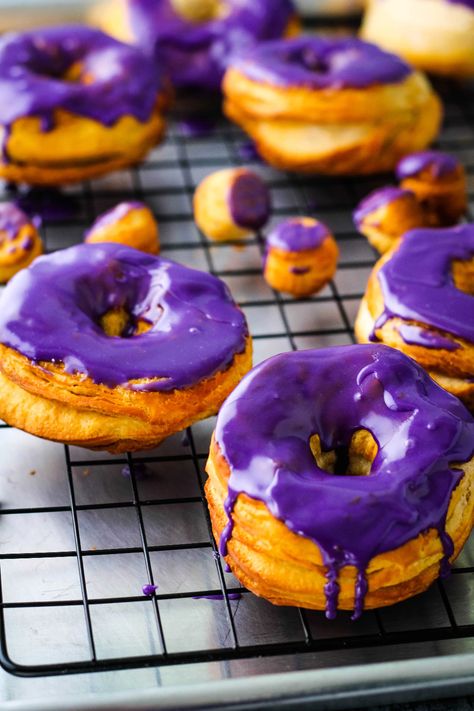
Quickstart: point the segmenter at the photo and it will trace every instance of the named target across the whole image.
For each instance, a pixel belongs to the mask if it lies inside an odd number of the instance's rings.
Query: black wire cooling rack
[[[118,457],[40,441],[3,425],[0,429],[1,472],[0,561],[0,664],[15,675],[34,676],[163,666],[287,654],[372,647],[474,637],[474,615],[468,602],[474,586],[474,546],[467,546],[448,580],[438,582],[425,595],[389,609],[367,613],[355,624],[343,613],[336,622],[328,622],[320,612],[274,607],[241,588],[235,578],[224,570],[213,540],[203,491],[204,469],[212,421],[195,425],[149,453]],[[45,221],[41,230],[49,251],[79,242],[85,229],[97,214],[123,199],[142,199],[154,209],[161,227],[162,254],[224,278],[247,315],[254,340],[257,361],[284,350],[348,343],[353,342],[353,319],[376,255],[352,227],[351,212],[359,198],[391,177],[341,179],[309,178],[276,172],[248,156],[247,138],[238,130],[221,119],[207,137],[189,135],[189,128],[175,115],[166,140],[142,166],[65,191],[75,205],[75,216],[60,223]],[[249,163],[269,182],[275,203],[274,220],[293,214],[313,214],[330,225],[340,245],[341,259],[335,280],[318,296],[296,301],[268,289],[261,276],[262,237],[257,235],[242,247],[227,243],[210,243],[197,231],[192,218],[192,193],[201,178],[216,168]],[[474,187],[474,87],[443,84],[438,88],[446,104],[446,122],[438,146],[457,155],[467,167],[471,199]],[[159,586],[151,599],[141,593],[143,584]]]

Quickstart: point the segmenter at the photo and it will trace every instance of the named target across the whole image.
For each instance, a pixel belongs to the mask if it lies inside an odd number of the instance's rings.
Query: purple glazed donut
[[[474,454],[474,420],[462,404],[435,384],[420,366],[397,350],[378,345],[337,347],[280,354],[255,367],[228,398],[219,412],[207,468],[209,479],[206,489],[215,535],[231,569],[244,585],[273,602],[325,610],[330,619],[338,609],[353,609],[356,619],[364,609],[390,604],[424,590],[440,574],[445,574],[472,527],[474,469],[470,463]]]
[[[392,169],[403,155],[426,147],[436,135],[441,119],[440,103],[424,76],[414,70],[400,58],[358,38],[316,36],[310,35],[264,42],[231,58],[223,81],[224,109],[227,116],[241,127],[255,143],[259,154],[273,167],[307,173],[342,174],[366,174]]]
[[[0,175],[8,180],[45,184],[54,184],[84,179],[139,160],[163,133],[163,122],[160,111],[165,100],[165,86],[162,73],[139,49],[125,45],[95,29],[79,26],[66,26],[33,30],[21,33],[4,35],[0,40],[0,124],[3,129],[3,159],[0,165]]]
[[[244,316],[234,302],[225,284],[213,276],[118,244],[104,243],[77,246],[41,258],[11,281],[3,295],[0,313],[0,400],[4,403],[0,415],[4,421],[40,436],[61,441],[73,441],[84,446],[120,451],[152,447],[168,435],[215,411],[251,365],[251,343]]]
[[[105,4],[103,11],[99,11],[99,23],[112,33],[116,32],[117,24],[125,26],[123,34],[151,52],[156,49],[157,57],[166,66],[174,86],[178,88],[195,88],[219,92],[222,78],[230,56],[241,49],[266,40],[278,38],[288,33],[296,23],[292,0],[215,0],[211,2],[197,1],[187,3],[200,10],[209,6],[209,17],[203,16],[194,21],[186,17],[186,0],[124,0],[118,5]]]
[[[358,340],[363,342],[377,340],[400,349],[418,361],[438,383],[462,399],[469,408],[474,408],[474,294],[472,276],[474,268],[474,225],[461,225],[454,228],[413,230],[405,234],[397,246],[378,262],[370,278],[364,299],[361,304],[355,327]]]

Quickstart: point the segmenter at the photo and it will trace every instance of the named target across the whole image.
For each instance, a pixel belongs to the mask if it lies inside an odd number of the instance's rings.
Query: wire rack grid
[[[38,440],[2,424],[0,428],[2,459],[0,537],[0,663],[7,672],[26,677],[185,664],[333,650],[371,648],[474,637],[474,614],[469,602],[474,586],[474,544],[467,545],[448,580],[438,582],[423,596],[389,609],[367,613],[355,624],[345,613],[329,623],[320,612],[274,607],[241,588],[237,580],[225,571],[213,540],[203,492],[204,468],[213,419],[171,437],[154,451],[124,456],[111,456]],[[192,137],[177,115],[172,121],[166,142],[155,150],[143,166],[66,190],[75,205],[75,215],[61,223],[45,221],[41,230],[49,251],[76,244],[96,214],[126,198],[142,199],[154,210],[160,225],[163,255],[211,272],[226,281],[247,317],[255,344],[255,363],[284,350],[353,343],[353,320],[376,255],[352,226],[351,212],[357,200],[388,177],[342,179],[307,178],[276,172],[254,159],[247,161],[245,135],[222,120],[207,137]],[[334,280],[317,296],[296,301],[271,290],[261,276],[263,237],[257,234],[240,248],[230,243],[209,243],[197,229],[192,219],[192,194],[201,177],[220,167],[248,164],[265,178],[273,194],[274,222],[288,215],[310,214],[328,223],[338,240],[342,257]],[[459,156],[467,168],[471,200],[474,192],[474,87],[443,85],[438,88],[446,103],[446,121],[438,146]],[[143,584],[158,585],[155,596],[148,598],[141,593]]]

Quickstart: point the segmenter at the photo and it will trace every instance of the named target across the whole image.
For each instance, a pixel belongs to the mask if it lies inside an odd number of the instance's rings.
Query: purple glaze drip
[[[401,59],[357,38],[327,38],[319,36],[306,36],[288,40],[283,40],[264,43],[249,51],[238,56],[233,65],[251,80],[278,86],[305,86],[315,89],[365,88],[372,85],[393,83],[402,81],[412,73],[412,69]]]
[[[406,156],[399,161],[396,168],[396,177],[400,180],[417,175],[428,168],[430,168],[432,175],[436,178],[455,172],[461,163],[452,155],[438,151],[424,151],[411,154]]]
[[[426,348],[441,349],[450,351],[454,351],[460,348],[459,344],[430,331],[413,324],[401,323],[397,329],[404,342],[409,345],[418,345]]]
[[[142,587],[142,589],[143,595],[149,597],[153,597],[158,587],[157,585],[147,584]]]
[[[0,313],[0,341],[34,361],[63,362],[66,372],[88,375],[93,381],[112,387],[121,385],[133,390],[166,391],[189,386],[229,366],[234,356],[244,350],[247,329],[244,316],[234,303],[227,287],[215,277],[118,244],[104,243],[77,246],[37,259],[31,267],[18,273],[9,283],[2,295]],[[100,317],[113,308],[124,308],[130,315],[130,331],[140,317],[153,324],[145,334],[128,337],[108,337],[99,326]],[[143,384],[129,382],[141,378],[161,379]]]
[[[453,228],[441,229],[418,229],[407,232],[397,250],[378,272],[378,277],[384,300],[384,311],[375,323],[372,339],[376,340],[375,331],[383,326],[390,318],[398,317],[404,320],[416,321],[441,330],[474,344],[474,297],[456,288],[451,271],[451,265],[454,260],[469,261],[474,255],[474,225],[461,225]]]
[[[5,203],[0,203],[0,243],[6,239],[9,241],[16,239],[21,229],[30,223],[28,216],[13,203],[3,202]]]
[[[249,171],[241,171],[233,181],[228,196],[228,203],[231,216],[235,224],[241,228],[257,230],[264,226],[268,220],[271,208],[271,198],[270,193],[266,185],[259,176]]]
[[[15,198],[15,204],[29,216],[36,227],[40,227],[43,221],[54,223],[72,220],[78,213],[80,206],[78,200],[73,196],[65,194],[57,190],[50,188],[30,188],[17,194]]]
[[[381,345],[359,345],[285,353],[269,359],[252,370],[227,399],[218,416],[215,434],[216,440],[231,469],[225,511],[230,520],[237,497],[242,493],[265,504],[271,513],[295,533],[313,540],[319,547],[328,570],[326,587],[327,617],[333,617],[337,608],[339,570],[347,564],[358,570],[354,618],[362,612],[366,590],[365,572],[371,559],[380,553],[395,549],[432,527],[440,532],[445,559],[440,568],[445,570],[452,547],[445,530],[445,520],[451,495],[463,475],[451,463],[468,462],[474,453],[474,419],[459,400],[439,387],[418,364],[397,350]],[[323,451],[347,449],[354,433],[361,428],[368,430],[378,444],[378,451],[368,476],[330,474],[318,466],[310,448],[310,437],[319,434]],[[222,533],[220,551],[225,554],[233,525],[228,525]]]
[[[20,118],[28,116],[39,116],[43,132],[49,130],[54,126],[54,111],[59,108],[98,121],[107,126],[111,126],[123,116],[130,115],[142,122],[149,120],[155,105],[157,95],[163,88],[161,73],[151,60],[138,49],[122,43],[97,30],[83,26],[63,26],[7,34],[0,38],[0,124],[7,128],[7,134],[12,123]],[[94,81],[90,83],[62,80],[68,70],[78,62],[81,66],[81,76],[93,77]]]
[[[353,219],[357,228],[361,225],[368,216],[382,207],[402,198],[407,195],[412,195],[412,191],[393,186],[385,186],[373,191],[360,202],[353,213]]]
[[[330,233],[329,228],[320,221],[312,220],[310,224],[303,222],[303,218],[291,218],[281,222],[277,226],[268,236],[266,242],[268,248],[277,248],[281,250],[293,252],[298,252],[316,249],[321,246]]]
[[[101,230],[120,221],[132,211],[138,209],[142,209],[146,207],[144,203],[137,201],[129,201],[125,202],[122,202],[112,208],[99,216],[93,223],[91,227],[85,232],[85,239],[86,239],[97,230]]]
[[[149,474],[149,470],[146,464],[141,462],[134,462],[132,466],[134,478],[137,480],[141,480],[146,478]],[[121,473],[124,478],[131,478],[130,465],[126,465],[122,468]]]
[[[166,68],[174,85],[179,88],[197,87],[212,91],[219,91],[225,70],[234,53],[263,41],[281,37],[295,12],[291,0],[226,0],[227,11],[223,16],[207,22],[197,23],[189,22],[177,14],[168,0],[127,0],[128,20],[137,43],[151,52],[155,51],[157,61]]]

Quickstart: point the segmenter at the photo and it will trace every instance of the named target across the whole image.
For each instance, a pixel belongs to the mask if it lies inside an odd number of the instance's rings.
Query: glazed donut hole
[[[353,476],[370,476],[372,465],[378,452],[379,447],[371,432],[365,429],[360,429],[354,432],[348,445],[327,451],[323,451],[320,436],[315,433],[310,439],[310,448],[317,465],[321,469],[332,475]]]

